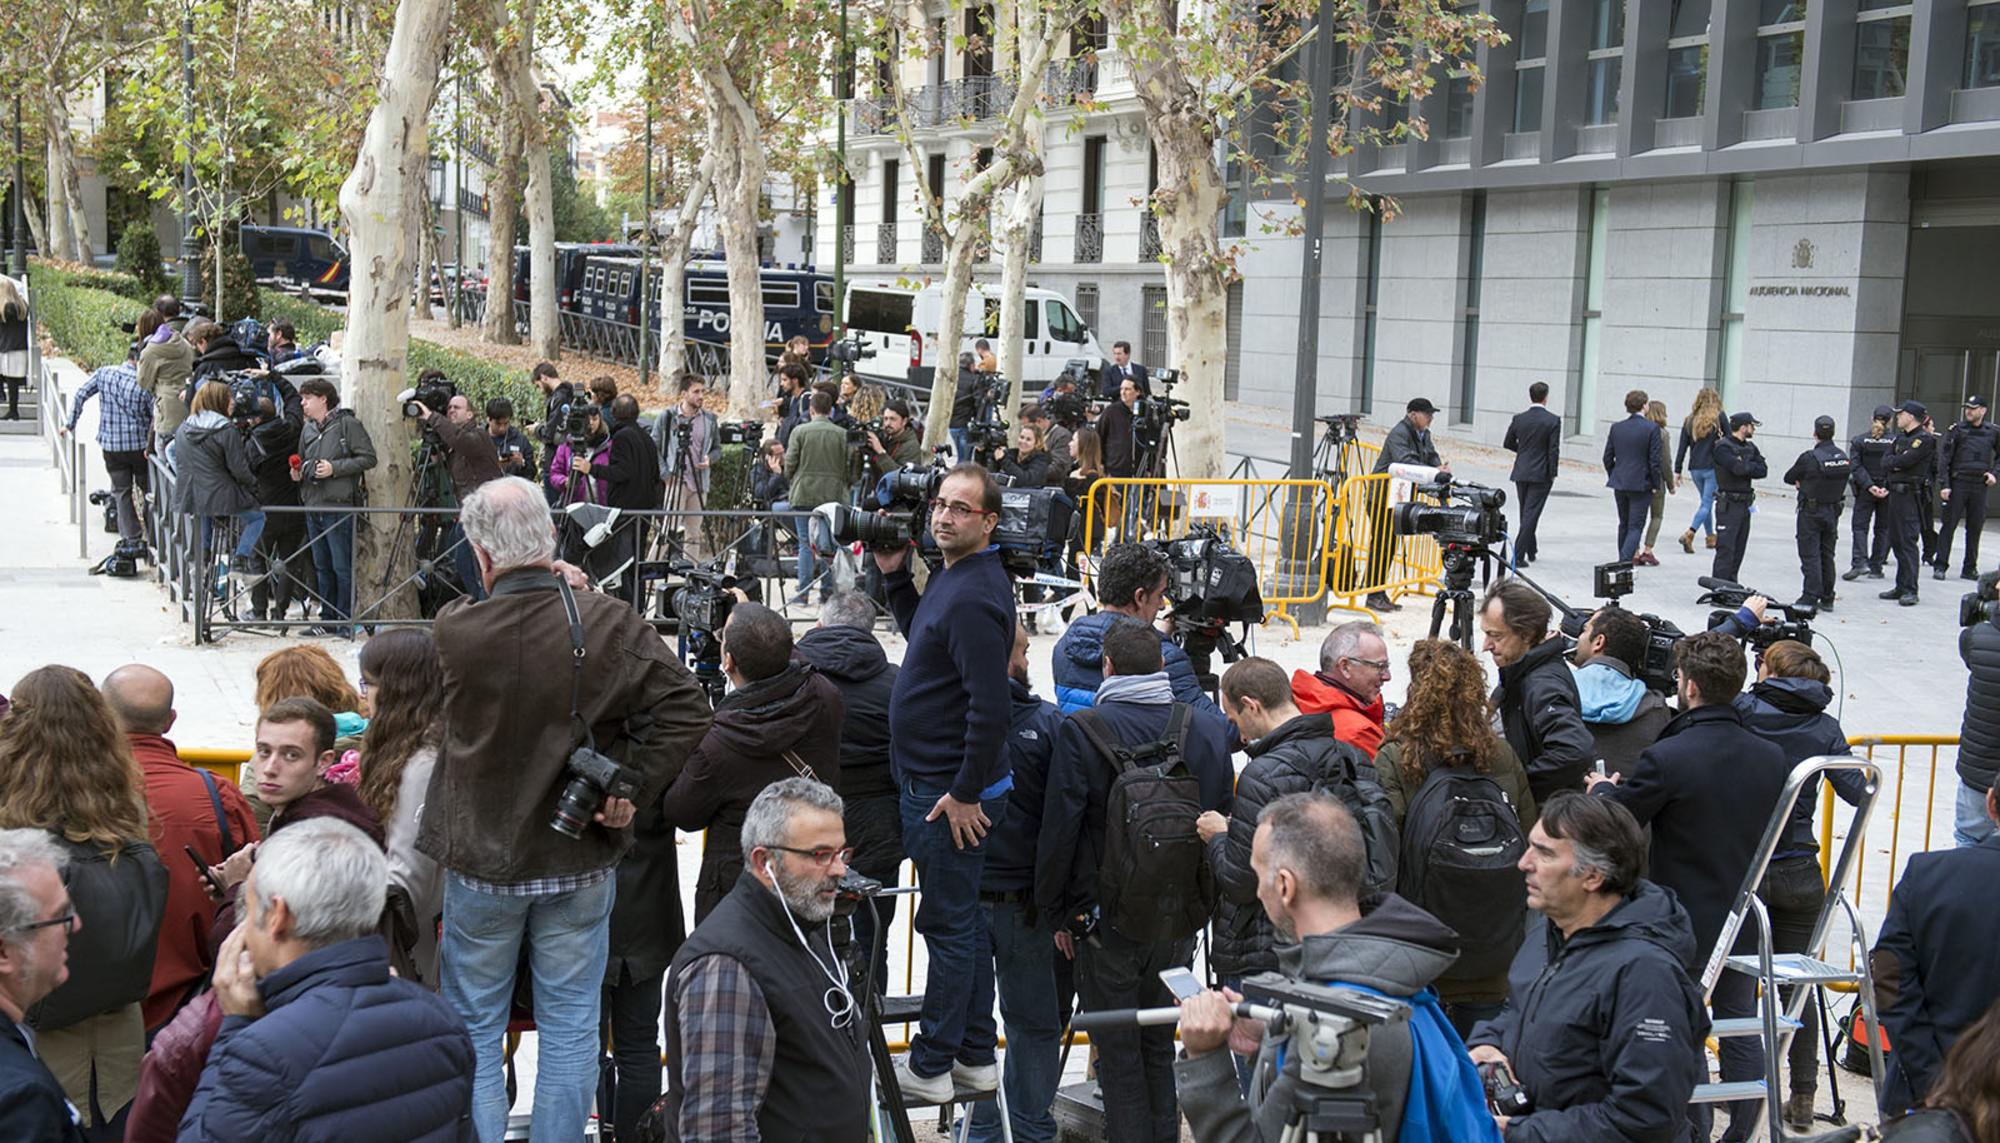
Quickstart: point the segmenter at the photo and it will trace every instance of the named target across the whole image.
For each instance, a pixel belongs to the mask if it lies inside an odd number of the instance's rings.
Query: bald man
[[[149,1033],[165,1024],[208,976],[221,934],[211,934],[216,907],[201,876],[182,848],[191,847],[205,865],[218,863],[235,850],[259,839],[253,813],[232,775],[220,780],[181,761],[172,742],[164,737],[175,721],[173,684],[164,674],[148,666],[132,663],[108,674],[100,689],[127,736],[133,754],[142,768],[151,824],[151,839],[169,873],[169,890],[152,981],[141,1011]]]

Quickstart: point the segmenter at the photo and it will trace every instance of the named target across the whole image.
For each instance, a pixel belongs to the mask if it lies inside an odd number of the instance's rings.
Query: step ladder
[[[1861,853],[1870,814],[1881,786],[1881,770],[1877,764],[1855,756],[1818,756],[1801,761],[1787,778],[1774,813],[1704,970],[1701,982],[1705,998],[1710,997],[1723,971],[1739,972],[1756,978],[1760,987],[1757,1015],[1713,1021],[1710,1033],[1718,1039],[1757,1037],[1764,1047],[1764,1075],[1754,1080],[1700,1084],[1691,1096],[1691,1103],[1714,1104],[1756,1099],[1764,1102],[1769,1139],[1774,1143],[1790,1138],[1783,1126],[1780,1074],[1790,1036],[1802,1027],[1801,1014],[1818,987],[1833,984],[1855,985],[1871,1058],[1873,1083],[1880,1085],[1884,1071],[1867,938],[1862,922],[1846,893],[1846,884]],[[1774,954],[1768,910],[1756,892],[1783,837],[1797,799],[1816,789],[1819,776],[1842,770],[1860,771],[1868,788],[1829,874],[1826,894],[1805,953]],[[1831,920],[1838,911],[1847,918],[1852,969],[1839,968],[1823,957]],[[1751,922],[1757,940],[1755,954],[1730,954],[1746,921]]]

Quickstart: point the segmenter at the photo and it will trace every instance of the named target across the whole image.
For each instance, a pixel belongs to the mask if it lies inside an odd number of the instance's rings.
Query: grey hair
[[[1341,658],[1353,658],[1357,656],[1362,638],[1370,636],[1386,640],[1379,625],[1369,620],[1354,620],[1335,627],[1326,637],[1321,646],[1319,662],[1321,671],[1332,672]]]
[[[467,539],[487,552],[496,572],[549,563],[554,558],[555,534],[549,506],[540,488],[521,477],[503,477],[480,486],[464,499],[459,517]]]
[[[322,817],[305,820],[276,833],[258,848],[254,870],[256,898],[250,922],[261,926],[271,901],[283,898],[294,920],[293,936],[315,949],[376,932],[387,897],[388,863],[380,845],[354,825],[336,818]]]
[[[767,849],[786,844],[790,834],[791,819],[799,809],[816,809],[843,816],[843,802],[830,786],[807,778],[793,777],[769,785],[754,799],[747,812],[740,833],[740,851],[746,856],[755,848],[762,847]]]
[[[13,939],[39,919],[40,904],[22,883],[19,874],[33,868],[46,867],[60,875],[68,863],[68,854],[47,831],[29,828],[0,829],[0,939]]]
[[[872,629],[879,612],[874,602],[865,594],[851,590],[843,590],[833,593],[819,609],[819,627],[850,627],[867,631]]]
[[[1284,795],[1266,804],[1259,816],[1258,827],[1268,827],[1267,851],[1274,866],[1291,870],[1303,894],[1320,901],[1342,904],[1357,901],[1364,886],[1367,853],[1360,829],[1351,812],[1337,797],[1323,792],[1312,791]]]

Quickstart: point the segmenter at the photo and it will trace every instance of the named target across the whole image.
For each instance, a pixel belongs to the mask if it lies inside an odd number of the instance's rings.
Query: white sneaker
[[[916,1075],[910,1068],[908,1057],[897,1060],[894,1066],[894,1079],[902,1094],[904,1102],[909,1105],[941,1105],[951,1102],[954,1096],[953,1077],[950,1072],[928,1077]]]
[[[997,1089],[1000,1079],[1000,1071],[997,1063],[974,1065],[955,1062],[950,1073],[951,1080],[958,1088],[973,1092],[990,1092]]]

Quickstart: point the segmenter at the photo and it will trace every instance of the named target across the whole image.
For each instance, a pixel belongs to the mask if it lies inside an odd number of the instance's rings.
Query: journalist
[[[341,407],[339,391],[329,379],[311,376],[299,384],[305,416],[299,446],[300,464],[291,468],[292,479],[299,484],[299,499],[305,508],[322,621],[347,620],[353,612],[355,513],[341,510],[366,505],[365,473],[377,466],[376,450],[360,420],[352,411]]]
[[[178,511],[201,518],[204,560],[213,560],[223,538],[216,536],[233,517],[241,530],[228,556],[231,573],[248,585],[246,574],[266,518],[258,503],[245,433],[229,418],[233,399],[230,388],[217,380],[200,384],[191,405],[191,415],[178,432],[176,450],[179,473],[176,486]]]
[[[1646,623],[1637,613],[1615,606],[1606,606],[1593,613],[1580,633],[1571,659],[1581,716],[1592,738],[1591,757],[1605,763],[1610,774],[1629,775],[1641,752],[1655,742],[1673,714],[1662,695],[1652,690],[1638,675],[1646,660],[1650,636]]]
[[[1536,805],[1545,805],[1556,792],[1578,789],[1591,760],[1592,735],[1582,718],[1577,685],[1563,657],[1564,641],[1550,630],[1551,606],[1539,591],[1517,578],[1505,578],[1492,586],[1482,604],[1480,620],[1487,650],[1499,669],[1499,684],[1492,695],[1509,745],[1526,766]]]
[[[1457,957],[1457,935],[1424,911],[1395,895],[1361,896],[1366,860],[1361,830],[1341,801],[1322,792],[1294,792],[1266,804],[1255,827],[1250,858],[1259,901],[1278,939],[1279,972],[1293,982],[1356,988],[1408,1001],[1417,1008],[1410,1022],[1371,1028],[1362,1075],[1385,1143],[1426,1139],[1475,1140],[1489,1136],[1479,1082],[1428,990]],[[1287,1035],[1270,1035],[1261,1022],[1232,1018],[1231,1006],[1242,999],[1233,989],[1200,993],[1181,1004],[1182,1058],[1173,1064],[1173,1082],[1195,1138],[1203,1143],[1277,1143],[1304,1090],[1298,1061],[1307,1053]],[[1240,1092],[1226,1047],[1256,1056],[1247,1097]],[[1421,1135],[1411,1125],[1417,1121],[1428,1125]]]
[[[1290,681],[1295,703],[1303,713],[1326,713],[1331,717],[1334,737],[1356,746],[1371,758],[1383,743],[1385,708],[1381,690],[1391,677],[1392,667],[1382,629],[1370,620],[1354,620],[1335,627],[1323,640],[1319,652],[1319,672],[1295,671]]]
[[[1994,592],[1989,583],[1982,583],[1980,593],[1986,608],[1976,622],[1962,629],[1958,642],[1959,655],[1969,671],[1956,770],[1959,785],[1956,792],[1953,836],[1957,847],[1973,847],[1995,836],[1995,827],[1986,812],[1986,794],[1995,787],[1996,772],[2000,772],[2000,607],[1993,603]]]
[[[563,413],[578,400],[573,385],[560,379],[556,367],[551,363],[545,361],[537,364],[530,373],[530,381],[542,392],[544,404],[541,420],[526,425],[526,430],[540,445],[543,456],[552,456],[561,437]],[[546,479],[553,470],[553,464],[543,474],[546,488]]]
[[[895,399],[884,404],[880,419],[883,428],[879,434],[871,431],[867,437],[870,473],[878,478],[909,464],[921,463],[923,456],[922,443],[912,424],[911,411],[906,401]]]
[[[185,334],[197,353],[192,372],[192,386],[198,388],[204,381],[218,379],[224,374],[263,369],[264,363],[237,342],[221,325],[207,318],[197,318],[188,323]]]
[[[154,308],[141,314],[135,328],[136,337],[141,343],[137,377],[140,387],[152,395],[155,401],[155,451],[166,455],[168,442],[188,415],[187,401],[182,392],[191,374],[196,355],[192,346],[171,323],[157,301]],[[179,311],[179,302],[173,299],[161,299],[170,304],[176,316]]]
[[[521,429],[513,424],[515,408],[511,400],[504,397],[495,397],[487,401],[484,407],[487,432],[494,445],[497,460],[504,474],[535,480],[537,471],[536,454],[533,443]]]
[[[668,1093],[658,1106],[666,1140],[822,1140],[828,1143],[860,1143],[869,1138],[870,1070],[865,1038],[867,1026],[830,938],[836,891],[853,853],[842,826],[842,799],[824,784],[793,776],[768,787],[752,802],[741,827],[746,866],[723,903],[692,934],[673,960],[667,993]]]
[[[1742,644],[1724,633],[1712,631],[1689,636],[1676,644],[1677,695],[1681,711],[1644,752],[1627,780],[1588,775],[1591,792],[1618,800],[1651,835],[1647,864],[1651,879],[1674,892],[1687,909],[1697,948],[1704,958],[1712,954],[1773,814],[1790,768],[1780,748],[1748,728],[1734,702],[1745,681],[1747,666]],[[1710,993],[1715,1018],[1749,1017],[1755,1012],[1757,982],[1751,975],[1730,971],[1721,974]],[[1745,1081],[1762,1074],[1763,1048],[1756,1038],[1728,1037],[1719,1044],[1720,1069],[1723,1082]],[[1760,1102],[1749,1100],[1731,1103],[1725,1139],[1744,1140],[1754,1129]],[[1744,925],[1730,951],[1754,952],[1754,932]],[[1708,1127],[1709,1107],[1705,1104],[1692,1109],[1698,1132]]]
[[[1377,475],[1388,473],[1392,465],[1405,464],[1437,468],[1449,472],[1449,464],[1442,461],[1429,432],[1437,410],[1429,398],[1417,397],[1407,403],[1405,416],[1389,429],[1371,472]],[[1388,484],[1382,483],[1372,489],[1366,511],[1386,538],[1387,552],[1376,554],[1384,559],[1384,567],[1393,566],[1398,558],[1399,539],[1393,530],[1393,518],[1388,505]],[[1389,612],[1401,609],[1382,590],[1367,596],[1366,606],[1373,611]]]
[[[808,513],[827,503],[845,503],[848,492],[848,454],[845,431],[831,421],[832,396],[815,392],[810,399],[811,420],[792,431],[786,445],[785,473],[789,481],[791,505]],[[818,553],[831,551],[834,542],[823,518],[810,514],[798,517],[798,590],[792,601],[795,605],[807,602],[813,582],[820,579]],[[820,592],[822,603],[831,593],[831,583],[821,583]]]
[[[441,956],[444,966],[442,993],[472,1034],[477,1062],[473,1115],[482,1141],[502,1138],[507,1110],[500,1056],[522,943],[530,947],[539,1047],[533,1120],[553,1137],[580,1136],[596,1080],[596,1047],[614,867],[629,845],[634,804],[655,802],[708,726],[707,701],[692,676],[637,613],[608,596],[575,593],[552,570],[554,530],[543,493],[522,478],[506,477],[482,486],[463,504],[461,517],[491,599],[447,604],[434,626],[444,678],[444,738],[417,844],[447,869]],[[617,763],[634,796],[616,798],[602,782],[605,762]],[[567,834],[552,828],[552,816],[564,795]],[[580,623],[581,645],[572,642],[571,608]]]
[[[639,408],[636,398],[622,393],[608,404],[611,426],[609,457],[595,472],[604,482],[606,507],[635,512],[657,511],[662,505],[663,487],[659,481],[660,459],[651,437],[638,422]],[[622,569],[619,594],[637,610],[643,610],[644,600],[637,562],[647,552],[649,531],[646,516],[637,516],[620,523],[613,533],[611,554],[606,559],[610,567]],[[594,474],[591,460],[577,457],[573,462],[574,471],[587,477]]]
[[[775,405],[780,419],[775,435],[780,442],[789,446],[791,434],[811,418],[810,400],[812,372],[806,364],[794,361],[782,364],[778,370],[780,393]]]
[[[1081,617],[1066,627],[1051,654],[1057,704],[1065,715],[1092,706],[1103,680],[1103,639],[1109,628],[1123,619],[1135,619],[1157,633],[1164,666],[1175,700],[1189,705],[1193,713],[1232,739],[1226,717],[1203,690],[1185,650],[1154,624],[1168,604],[1171,583],[1169,562],[1158,548],[1140,541],[1113,544],[1105,551],[1094,580],[1100,611]]]
[[[1113,478],[1130,478],[1141,474],[1137,471],[1139,460],[1135,432],[1135,410],[1141,395],[1135,382],[1128,377],[1120,383],[1116,399],[1107,403],[1097,417],[1095,427],[1102,440],[1105,474]]]
[[[1000,489],[984,468],[962,463],[945,474],[931,509],[930,527],[944,559],[920,596],[908,566],[909,550],[875,553],[892,611],[907,643],[888,711],[892,762],[899,789],[904,846],[925,888],[914,920],[930,955],[920,1025],[906,1057],[896,1066],[896,1080],[906,1094],[934,1103],[950,1099],[954,1083],[984,1091],[998,1086],[991,937],[981,922],[978,896],[988,850],[986,835],[1006,814],[1011,778],[1005,744],[1010,720],[1007,666],[1016,621],[1013,588],[992,541],[1001,508]]]
[[[652,438],[660,458],[660,480],[668,486],[667,495],[676,505],[701,507],[705,503],[713,465],[722,455],[718,418],[704,407],[706,379],[692,373],[682,373],[677,382],[678,402],[660,413],[653,423]],[[677,477],[679,484],[678,492],[673,487]]]
[[[477,488],[503,476],[490,436],[475,417],[469,400],[463,393],[451,396],[443,412],[430,411],[424,419],[425,427],[434,433],[446,455],[455,500],[461,504]],[[464,537],[462,525],[454,524],[441,542],[451,551],[461,590],[476,601],[484,597],[477,564]],[[432,370],[420,375],[419,386],[447,384],[443,372]]]
[[[1703,1069],[1702,1043],[1709,1026],[1696,976],[1701,966],[1687,914],[1672,892],[1640,877],[1646,856],[1644,835],[1631,814],[1613,802],[1565,791],[1544,805],[1521,862],[1534,919],[1510,971],[1511,995],[1500,1015],[1476,1028],[1467,1042],[1477,1065],[1519,1081],[1528,1109],[1500,1120],[1506,1143],[1595,1143],[1685,1140],[1688,1101]]]
[[[66,437],[73,433],[86,401],[98,397],[100,406],[96,438],[110,482],[121,544],[132,545],[143,543],[144,535],[133,490],[135,486],[140,494],[150,494],[150,479],[146,454],[151,450],[156,398],[139,384],[136,360],[130,356],[126,362],[97,369],[73,397],[69,415],[60,433]]]

